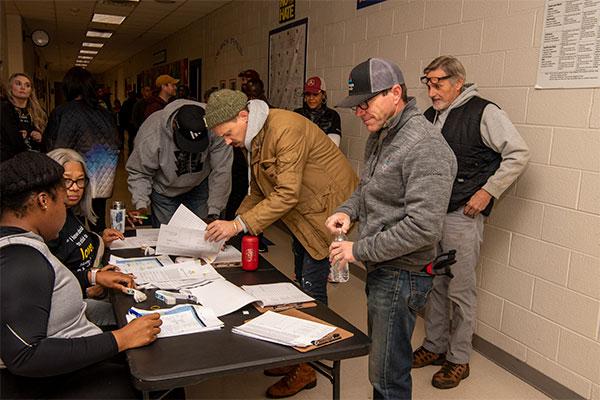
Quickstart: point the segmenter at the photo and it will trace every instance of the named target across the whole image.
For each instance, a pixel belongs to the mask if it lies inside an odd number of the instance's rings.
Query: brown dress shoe
[[[290,365],[292,366],[277,367],[264,370],[264,375],[273,377],[286,375],[292,371],[293,369],[297,367],[297,365]]]
[[[431,352],[421,346],[417,350],[413,352],[412,368],[420,368],[424,367],[428,365],[443,365],[445,361],[445,354],[439,354]]]
[[[269,387],[266,393],[268,398],[283,398],[292,396],[304,389],[310,389],[315,387],[317,383],[316,373],[314,369],[305,363],[303,363],[298,365],[289,373],[273,385]]]
[[[437,373],[433,375],[432,381],[432,385],[437,388],[442,389],[449,389],[458,386],[462,379],[466,379],[469,375],[470,371],[469,364],[456,364],[446,360],[442,367]]]

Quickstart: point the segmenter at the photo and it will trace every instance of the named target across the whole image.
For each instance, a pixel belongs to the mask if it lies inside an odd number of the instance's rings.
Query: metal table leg
[[[315,361],[309,363],[314,369],[322,375],[326,377],[332,384],[333,388],[333,400],[340,400],[340,397],[341,361],[337,360],[333,362],[333,366],[331,367],[327,365],[320,361]]]

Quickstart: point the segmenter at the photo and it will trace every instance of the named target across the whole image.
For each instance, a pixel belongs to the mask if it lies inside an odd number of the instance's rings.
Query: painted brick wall
[[[478,274],[479,305],[476,333],[588,399],[600,399],[600,89],[534,90],[543,18],[544,0],[390,0],[357,11],[355,1],[297,0],[297,19],[309,17],[309,36],[307,76],[318,74],[326,80],[330,104],[336,104],[346,93],[345,83],[351,67],[371,56],[386,57],[398,63],[406,76],[409,95],[415,96],[422,110],[430,105],[426,92],[418,80],[424,66],[441,53],[455,55],[465,64],[469,82],[478,83],[481,94],[505,109],[530,147],[532,157],[527,170],[499,201],[487,223]],[[203,88],[233,77],[242,69],[255,68],[263,77],[267,74],[268,31],[277,27],[277,1],[236,1],[199,20],[151,49],[147,49],[105,75],[116,75],[120,68],[126,76],[133,76],[150,64],[152,52],[167,47],[170,60],[203,57]],[[360,170],[367,133],[350,111],[341,110],[343,133],[341,147],[356,170]],[[243,48],[242,56],[230,45],[216,55],[221,44],[229,38],[235,38]]]

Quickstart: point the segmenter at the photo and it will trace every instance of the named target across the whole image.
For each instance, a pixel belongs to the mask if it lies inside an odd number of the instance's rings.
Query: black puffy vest
[[[483,186],[499,167],[502,156],[485,145],[481,137],[480,126],[483,111],[488,104],[496,104],[476,96],[471,99],[461,106],[451,110],[442,128],[442,134],[452,149],[457,159],[458,167],[457,175],[454,183],[448,208],[448,212],[454,211],[465,205],[473,194]],[[433,123],[436,112],[431,106],[424,114],[427,119]],[[482,214],[488,216],[491,211],[493,204],[493,197]]]

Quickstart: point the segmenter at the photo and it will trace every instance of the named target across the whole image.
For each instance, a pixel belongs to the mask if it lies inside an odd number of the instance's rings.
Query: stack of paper
[[[197,305],[181,304],[168,309],[148,310],[144,310],[132,307],[126,316],[128,322],[141,316],[153,313],[159,313],[162,323],[160,327],[161,331],[157,336],[159,338],[216,330],[224,326],[223,322],[219,320],[211,309]]]
[[[296,286],[291,283],[287,282],[285,283],[280,283],[256,285],[248,285],[242,286],[242,289],[257,299],[258,304],[262,307],[295,304],[313,301],[314,299],[303,292]]]
[[[215,280],[224,280],[223,276],[221,275],[209,264],[202,265],[198,262],[192,261],[193,262],[179,263],[157,268],[152,268],[146,269],[135,274],[135,280],[138,285],[145,285],[150,284],[155,287],[167,290],[176,290],[206,284]]]
[[[128,258],[123,258],[110,255],[109,264],[115,265],[124,273],[128,273],[136,275],[145,270],[152,269],[161,268],[168,265],[172,265],[173,261],[167,256],[159,256]]]
[[[269,311],[256,318],[240,326],[232,328],[232,332],[238,334],[262,340],[289,346],[306,347],[312,345],[327,335],[331,334],[336,328],[334,327],[307,320],[306,320]]]
[[[119,249],[142,248],[153,247],[157,245],[158,237],[159,233],[159,229],[136,229],[136,236],[132,237],[126,237],[122,240],[117,240],[113,241],[110,245],[111,250]]]

